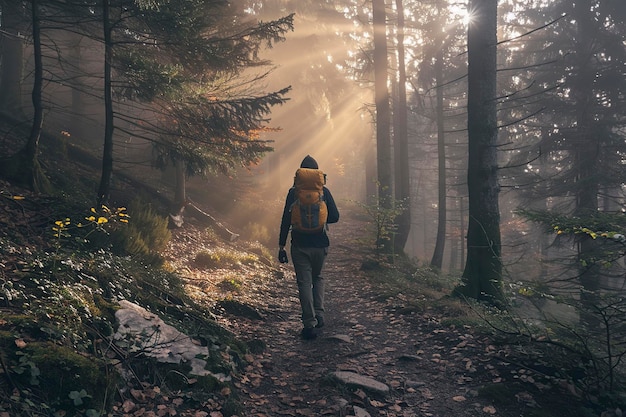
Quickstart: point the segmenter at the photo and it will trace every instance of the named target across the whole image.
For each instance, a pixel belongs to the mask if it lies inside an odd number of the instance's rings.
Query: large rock
[[[115,313],[119,326],[114,336],[116,344],[121,345],[133,351],[140,352],[157,360],[164,363],[188,363],[191,367],[190,374],[202,376],[207,375],[212,375],[222,381],[226,376],[213,374],[205,369],[206,362],[200,358],[209,356],[208,347],[200,345],[188,336],[167,324],[159,317],[140,306],[122,299],[119,303],[121,308]]]
[[[330,374],[332,377],[341,383],[346,385],[363,389],[365,391],[376,394],[384,395],[388,394],[390,389],[387,385],[372,378],[348,371],[337,371]]]

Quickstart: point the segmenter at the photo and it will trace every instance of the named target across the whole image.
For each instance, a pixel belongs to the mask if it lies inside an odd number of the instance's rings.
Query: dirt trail
[[[478,397],[478,387],[489,381],[501,382],[510,377],[519,379],[521,373],[511,368],[512,375],[500,375],[511,366],[501,360],[500,353],[486,338],[478,340],[466,329],[443,328],[439,323],[439,318],[426,314],[401,315],[384,301],[379,301],[359,270],[359,264],[351,257],[350,242],[344,238],[352,235],[346,224],[339,223],[331,229],[331,247],[324,274],[326,281],[326,324],[319,338],[309,341],[298,338],[301,328],[297,289],[291,266],[283,267],[284,274],[275,284],[270,292],[262,295],[263,300],[269,300],[265,306],[266,316],[264,320],[255,320],[238,317],[229,317],[229,327],[244,339],[259,339],[267,345],[263,353],[248,355],[250,363],[243,378],[237,383],[242,401],[245,405],[245,416],[381,416],[404,416],[471,417],[492,415],[505,416],[521,416],[529,405],[524,399],[503,409]],[[372,378],[387,385],[391,389],[387,395],[377,395],[360,388],[336,383],[329,375],[336,371],[349,371]]]

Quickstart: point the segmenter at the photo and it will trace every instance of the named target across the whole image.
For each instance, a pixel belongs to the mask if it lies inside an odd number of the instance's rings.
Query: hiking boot
[[[310,328],[306,327],[302,329],[301,333],[301,337],[306,340],[308,340],[315,339],[317,336],[317,332],[315,328]]]
[[[324,318],[321,316],[316,316],[317,323],[318,324],[314,327],[319,329],[323,327],[324,327]]]

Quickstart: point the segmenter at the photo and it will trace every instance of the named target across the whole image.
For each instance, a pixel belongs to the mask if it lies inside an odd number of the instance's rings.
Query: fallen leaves
[[[176,416],[185,417],[223,417],[221,410],[223,401],[216,398],[209,398],[202,402],[196,407],[190,407],[186,403],[187,395],[181,392],[176,395],[163,395],[159,386],[152,386],[144,384],[144,389],[135,388],[127,390],[129,397],[122,402],[117,404],[113,407],[115,411],[121,412],[121,416],[126,417],[172,417]],[[225,387],[219,393],[226,396],[231,394],[230,388]]]
[[[250,287],[237,297],[243,302],[262,306],[267,313],[263,321],[242,317],[219,316],[218,320],[240,337],[248,339],[253,335],[267,346],[266,351],[243,354],[244,369],[233,378],[233,388],[221,388],[216,394],[220,399],[200,409],[183,411],[182,396],[165,400],[158,395],[152,401],[162,401],[154,417],[167,417],[170,410],[178,411],[177,417],[222,417],[221,403],[227,398],[236,395],[245,409],[244,415],[252,417],[294,417],[351,415],[358,410],[364,414],[397,417],[410,415],[431,416],[450,415],[459,416],[496,415],[506,412],[479,401],[477,389],[484,384],[503,384],[513,381],[537,386],[537,377],[530,372],[510,373],[515,366],[501,361],[509,354],[506,346],[492,344],[487,337],[474,335],[470,326],[442,326],[438,314],[426,312],[410,316],[394,314],[385,302],[363,296],[370,290],[366,283],[358,279],[352,264],[338,266],[330,257],[325,276],[333,286],[327,297],[329,322],[324,336],[311,343],[304,343],[298,339],[300,323],[297,289],[291,269],[281,268],[282,275],[261,283],[256,290],[250,291]],[[362,389],[340,390],[324,383],[324,376],[336,371],[348,371],[366,375],[375,375],[392,389],[392,395],[373,398]],[[129,394],[124,411],[129,417],[149,417],[149,410],[142,409],[150,394],[143,389]],[[195,276],[196,271],[189,271],[191,285],[209,297],[219,276]],[[530,405],[535,399],[522,391],[517,398],[518,404]],[[254,279],[242,279],[248,285],[254,285]],[[340,256],[333,247],[333,256]],[[352,255],[346,250],[346,259]]]

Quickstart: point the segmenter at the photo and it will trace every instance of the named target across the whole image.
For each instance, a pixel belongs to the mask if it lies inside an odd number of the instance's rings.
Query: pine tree
[[[469,4],[469,10],[472,17],[468,32],[468,110],[469,162],[468,173],[469,209],[469,221],[467,239],[467,259],[462,278],[462,285],[456,288],[457,293],[479,300],[483,300],[498,305],[502,300],[502,271],[499,205],[498,201],[497,140],[496,91],[497,0],[480,1],[472,0]]]

